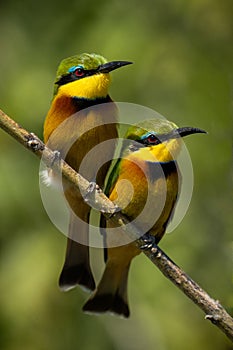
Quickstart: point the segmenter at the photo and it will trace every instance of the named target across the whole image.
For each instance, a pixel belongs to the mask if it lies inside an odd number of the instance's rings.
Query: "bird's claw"
[[[90,182],[87,189],[87,194],[93,193],[96,189],[98,191],[99,190],[99,186],[94,182]]]
[[[141,250],[149,250],[153,248],[154,246],[155,244],[156,246],[156,241],[155,236],[152,235],[148,233],[147,233],[142,236],[142,240],[143,240],[145,244],[140,247]]]
[[[44,149],[44,145],[40,139],[33,133],[29,133],[26,137],[28,147],[32,149],[34,151],[40,151],[38,150],[43,151]]]
[[[52,168],[55,162],[60,162],[61,160],[61,152],[57,151],[59,150],[54,150],[56,151],[53,151],[53,158],[51,164],[51,166]]]
[[[95,191],[99,192],[100,191],[100,187],[94,182],[90,182],[85,192],[84,194],[83,192],[83,197],[85,202],[88,202],[90,199],[91,198],[95,195]]]

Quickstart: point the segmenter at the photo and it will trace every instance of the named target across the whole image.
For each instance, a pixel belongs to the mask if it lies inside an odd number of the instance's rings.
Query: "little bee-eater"
[[[205,132],[201,129],[190,127],[178,128],[174,123],[160,119],[156,119],[149,121],[145,121],[128,129],[122,148],[120,157],[110,175],[106,189],[106,193],[112,201],[116,203],[129,220],[137,220],[136,225],[139,230],[156,243],[160,241],[172,216],[179,192],[179,180],[178,165],[176,160],[182,146],[182,137],[191,134]],[[83,311],[98,313],[111,312],[128,317],[130,313],[128,305],[127,288],[127,281],[131,260],[141,252],[132,242],[121,246],[119,241],[127,234],[119,228],[117,232],[111,233],[112,226],[109,220],[106,230],[106,241],[107,249],[105,270],[96,290],[83,307]],[[150,196],[149,205],[142,216],[142,211]]]
[[[117,108],[109,96],[110,76],[109,72],[131,63],[126,61],[115,61],[109,62],[101,55],[85,53],[64,59],[58,67],[54,90],[54,96],[44,124],[44,140],[51,149],[59,151],[61,156],[72,168],[78,172],[81,163],[85,156],[96,146],[109,139],[116,139],[118,134],[117,129]],[[64,193],[70,208],[70,220],[66,253],[64,265],[59,280],[59,287],[65,291],[74,287],[78,284],[90,290],[95,290],[95,284],[89,263],[88,232],[88,227],[90,208],[86,203],[79,191],[63,181]],[[103,152],[95,152],[86,168],[84,176],[90,181],[96,181],[100,186],[104,186],[104,180],[110,164],[103,165],[95,178],[96,172],[96,166],[104,164],[106,159],[111,159],[115,148],[114,143]],[[95,110],[96,105],[104,107]]]

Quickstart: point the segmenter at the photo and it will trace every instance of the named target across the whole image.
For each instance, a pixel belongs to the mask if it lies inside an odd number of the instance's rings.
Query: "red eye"
[[[150,134],[147,138],[148,143],[150,144],[154,144],[158,143],[158,139],[157,138],[154,134]]]
[[[81,68],[79,68],[74,71],[75,76],[80,77],[84,76],[84,74],[85,74],[83,69]]]

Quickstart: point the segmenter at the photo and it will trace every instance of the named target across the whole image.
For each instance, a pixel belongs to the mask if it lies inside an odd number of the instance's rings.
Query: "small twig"
[[[212,298],[194,281],[180,268],[157,246],[155,246],[149,251],[145,251],[145,253],[148,257],[170,281],[178,287],[181,291],[204,311],[206,315],[204,319],[210,320],[213,324],[217,326],[233,341],[233,319],[222,306],[219,301]]]
[[[128,235],[135,240],[135,245],[140,249],[145,245],[145,241],[140,237],[141,235],[134,225],[131,224],[118,209],[103,193],[98,186],[94,187],[90,183],[77,173],[63,160],[57,162],[53,160],[56,158],[56,153],[51,150],[35,135],[24,129],[10,118],[0,109],[0,127],[23,145],[30,150],[40,158],[43,156],[43,162],[49,167],[56,171],[62,172],[63,177],[75,186],[80,188],[81,192],[86,194],[85,199],[90,206],[96,207],[96,203],[98,203],[98,208],[106,217],[122,227]],[[146,256],[159,268],[161,272],[187,296],[203,310],[206,314],[205,318],[209,320],[223,332],[233,341],[233,319],[218,301],[212,298],[195,282],[181,269],[157,246],[153,244],[151,248],[143,251]],[[91,195],[87,193],[89,188],[92,188]],[[127,223],[127,232],[125,227]]]

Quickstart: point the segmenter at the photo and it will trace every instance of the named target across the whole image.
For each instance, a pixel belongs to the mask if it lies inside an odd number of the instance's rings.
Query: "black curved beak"
[[[186,137],[185,136],[197,133],[205,133],[207,132],[203,130],[198,128],[190,127],[183,127],[179,128],[175,130],[178,135],[178,136],[182,137]]]
[[[207,133],[207,132],[201,129],[192,127],[183,127],[175,129],[170,132],[166,134],[158,135],[158,138],[160,142],[164,142],[170,140],[170,139],[174,139],[187,136],[192,134],[201,133]]]
[[[109,73],[109,72],[124,66],[127,65],[132,64],[132,62],[124,61],[113,61],[111,62],[110,62],[103,64],[98,67],[97,72],[105,73]]]

